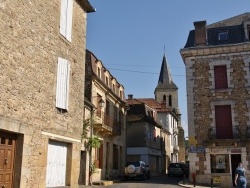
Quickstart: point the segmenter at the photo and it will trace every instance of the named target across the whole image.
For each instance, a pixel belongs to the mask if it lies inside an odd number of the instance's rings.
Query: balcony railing
[[[226,139],[238,139],[242,138],[242,134],[239,128],[237,127],[239,126],[233,126],[232,129],[232,135],[230,135],[224,136],[228,138],[225,138]],[[216,132],[216,127],[210,127],[208,130],[208,136],[210,140],[219,139],[224,139],[224,138],[220,138]]]
[[[96,113],[96,117],[100,118],[97,120],[97,124],[102,124],[102,128],[108,127],[107,128],[112,134],[113,135],[121,135],[121,133],[122,121],[120,121],[116,119],[111,116],[107,115],[106,113],[97,111]]]

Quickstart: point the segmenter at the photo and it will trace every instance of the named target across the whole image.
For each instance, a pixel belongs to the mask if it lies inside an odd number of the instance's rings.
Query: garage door
[[[67,144],[65,143],[54,141],[49,141],[48,149],[47,162],[46,184],[46,187],[52,187],[61,186],[65,186],[66,171],[66,167],[67,149]]]

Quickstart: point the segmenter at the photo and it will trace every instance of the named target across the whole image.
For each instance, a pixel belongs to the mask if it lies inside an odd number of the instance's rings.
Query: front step
[[[103,180],[99,181],[97,181],[93,182],[93,185],[97,185],[106,186],[113,185],[113,181]]]

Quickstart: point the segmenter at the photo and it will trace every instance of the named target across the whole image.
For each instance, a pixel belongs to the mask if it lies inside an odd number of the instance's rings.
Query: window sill
[[[223,89],[211,89],[211,93],[215,94],[216,93],[231,93],[233,90],[233,88],[227,88]]]

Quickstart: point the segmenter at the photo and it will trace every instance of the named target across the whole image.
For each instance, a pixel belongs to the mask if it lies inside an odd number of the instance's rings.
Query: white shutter
[[[72,24],[73,6],[73,0],[61,0],[61,7],[60,24],[60,32],[67,40],[71,41],[72,29]]]
[[[67,19],[67,1],[69,0],[61,0],[61,8],[60,23],[60,32],[65,38],[66,36],[66,29],[67,23],[66,25]]]
[[[66,33],[66,37],[71,43],[72,29],[72,24],[73,8],[73,0],[68,0],[68,4],[67,15],[67,20]]]
[[[58,60],[57,80],[56,97],[56,107],[59,108],[63,109],[68,110],[68,105],[69,87],[69,82],[70,70],[70,66],[68,61],[59,57]]]

